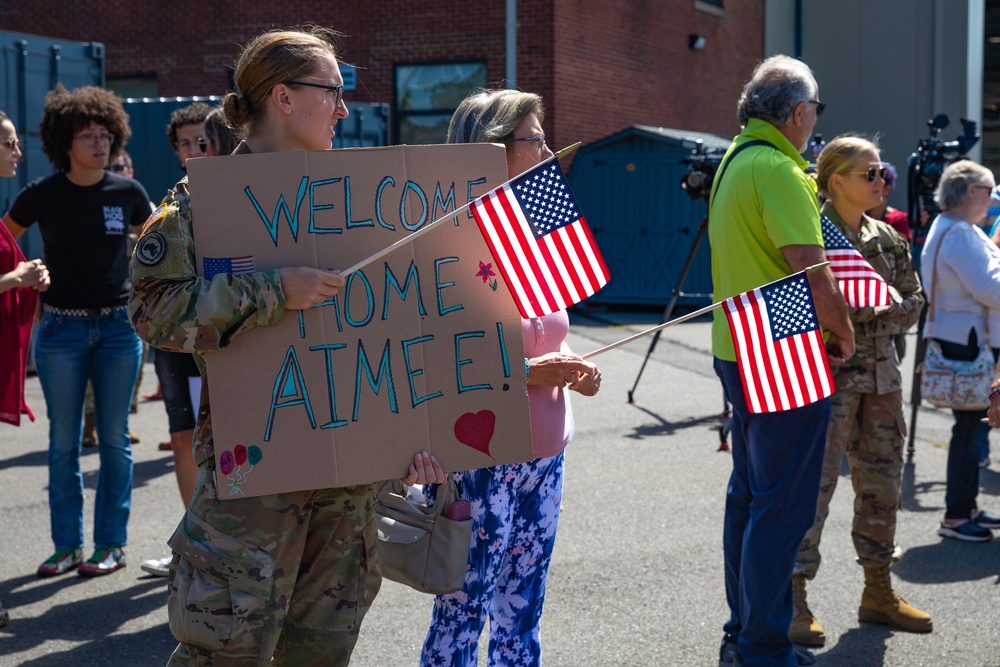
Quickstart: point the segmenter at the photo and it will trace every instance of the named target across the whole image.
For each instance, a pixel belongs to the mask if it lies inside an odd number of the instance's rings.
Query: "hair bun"
[[[222,108],[227,120],[232,127],[237,128],[243,127],[248,123],[249,109],[249,105],[245,98],[241,95],[231,91],[226,93],[221,104]]]

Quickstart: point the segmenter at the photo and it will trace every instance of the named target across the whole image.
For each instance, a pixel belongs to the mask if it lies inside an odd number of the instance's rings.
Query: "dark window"
[[[720,17],[724,17],[724,0],[694,0],[694,8],[704,13]]]
[[[448,124],[454,111],[463,99],[471,92],[486,85],[486,67],[484,62],[465,62],[461,63],[417,64],[397,65],[395,69],[395,106],[396,142],[403,144],[436,144],[446,142]]]
[[[154,98],[158,96],[158,90],[157,79],[155,75],[149,75],[147,76],[108,77],[106,82],[107,88],[113,91],[123,98],[140,98],[147,97]]]

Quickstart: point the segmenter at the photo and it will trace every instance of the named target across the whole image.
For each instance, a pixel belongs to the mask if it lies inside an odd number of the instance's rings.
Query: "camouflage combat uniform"
[[[180,642],[168,665],[262,666],[273,665],[347,665],[357,638],[359,627],[379,588],[382,579],[375,552],[374,485],[221,500],[216,484],[209,386],[201,353],[225,348],[240,332],[277,322],[284,313],[285,301],[277,269],[239,275],[221,274],[208,281],[196,275],[189,195],[185,178],[170,192],[145,226],[131,264],[133,289],[129,305],[130,320],[141,338],[158,348],[195,353],[204,380],[194,441],[194,459],[199,468],[197,488],[188,510],[169,542],[174,554],[169,581],[168,613],[171,632]]]
[[[902,451],[906,428],[903,412],[901,375],[894,336],[906,332],[917,320],[925,299],[913,265],[907,242],[888,224],[865,216],[859,234],[848,228],[829,203],[822,210],[890,286],[891,305],[861,308],[848,307],[855,334],[856,353],[848,362],[835,371],[836,390],[832,397],[832,411],[815,520],[800,546],[795,571],[812,580],[820,564],[819,545],[830,502],[838,481],[843,455],[847,454],[856,497],[852,536],[860,564],[864,566],[886,565],[891,562],[901,483]]]

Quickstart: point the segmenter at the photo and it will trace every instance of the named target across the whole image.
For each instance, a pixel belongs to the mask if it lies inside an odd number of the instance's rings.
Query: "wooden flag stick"
[[[722,306],[725,301],[720,301],[688,314],[653,327],[581,356],[585,360],[634,341],[656,332],[695,318],[712,311]],[[809,273],[823,268],[829,265],[829,261],[807,267],[799,273]],[[762,289],[781,280],[786,280],[786,276],[755,289]]]
[[[346,276],[381,258],[426,233],[440,224],[456,217],[461,213],[467,210],[476,200],[474,199],[451,213],[443,216],[414,232],[345,270],[341,271],[341,275]],[[581,142],[577,142],[558,151],[551,157],[539,164],[544,164],[552,160],[556,160],[568,154],[581,146]],[[503,183],[499,188],[540,165],[535,165],[517,176]]]

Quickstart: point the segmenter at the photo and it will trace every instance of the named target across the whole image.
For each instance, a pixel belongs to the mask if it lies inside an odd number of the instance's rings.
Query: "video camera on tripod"
[[[919,213],[921,202],[931,221],[941,211],[934,200],[934,193],[946,166],[967,156],[968,151],[978,142],[980,137],[976,122],[965,118],[960,119],[964,132],[954,141],[947,142],[940,139],[940,134],[949,124],[949,117],[944,114],[939,114],[926,122],[929,128],[930,136],[919,141],[917,149],[908,159],[908,178],[907,205],[909,223],[914,232],[915,242],[920,243],[926,233],[917,233],[921,226]]]
[[[681,178],[680,186],[692,200],[702,199],[707,203],[709,199],[715,177],[722,160],[729,147],[712,147],[706,148],[701,140],[697,140],[695,147],[683,161],[688,165],[688,170]],[[815,161],[825,144],[821,134],[815,134],[809,146],[810,153],[814,162],[810,164],[807,171],[815,171]]]
[[[697,140],[696,145],[684,162],[689,165],[688,170],[681,180],[680,186],[692,200],[703,199],[707,203],[711,192],[713,181],[719,166],[728,148],[714,147],[706,148],[701,140]]]

